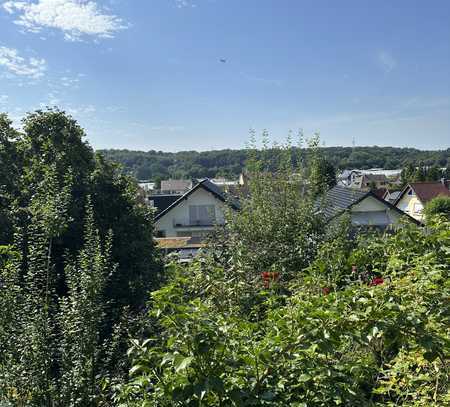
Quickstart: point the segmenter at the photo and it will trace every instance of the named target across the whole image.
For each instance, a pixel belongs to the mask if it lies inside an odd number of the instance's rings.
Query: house
[[[376,168],[364,170],[353,169],[351,170],[347,169],[342,171],[337,178],[339,184],[346,186],[351,186],[355,188],[367,188],[374,184],[376,188],[385,187],[389,184],[399,184],[401,171],[400,169],[392,170],[387,170]],[[366,175],[365,179],[362,178]]]
[[[354,188],[365,189],[370,189],[373,185],[376,189],[388,187],[389,180],[385,174],[360,174],[353,177],[350,187]]]
[[[408,184],[402,191],[394,203],[395,206],[417,220],[422,221],[423,219],[423,210],[425,206],[429,201],[438,196],[450,196],[449,183],[443,180],[442,181],[418,182]]]
[[[235,186],[239,185],[239,180],[231,180],[223,178],[213,178],[215,179],[211,179],[210,181],[219,186],[224,187],[231,186]]]
[[[337,176],[337,179],[338,183],[343,185],[346,186],[350,186],[356,176],[361,175],[361,173],[357,170],[349,170],[347,169],[343,171]]]
[[[382,188],[378,188],[371,191],[378,197],[384,200],[388,200],[389,192],[390,191],[386,188],[384,187]]]
[[[227,206],[235,210],[239,209],[239,204],[224,193],[222,189],[207,179],[204,179],[198,183],[165,209],[155,216],[155,227],[157,238],[190,237],[195,238],[201,241],[213,231],[216,225],[223,225],[225,222],[225,211]]]
[[[191,189],[193,186],[193,182],[192,180],[176,179],[171,179],[167,180],[162,180],[161,182],[161,186],[160,190],[162,194],[172,194],[170,193],[179,194],[183,194],[187,191]]]
[[[392,204],[396,201],[401,192],[401,191],[396,190],[392,191],[387,190],[387,192],[383,198],[384,199]]]
[[[345,213],[349,213],[352,225],[356,227],[374,227],[384,229],[396,225],[401,219],[405,217],[417,224],[421,223],[412,218],[390,203],[379,197],[371,191],[362,191],[338,185],[327,192],[321,202],[321,210],[329,222]]]
[[[148,193],[154,190],[155,188],[156,183],[154,182],[143,180],[139,180],[138,183],[139,187],[145,191],[147,193]]]

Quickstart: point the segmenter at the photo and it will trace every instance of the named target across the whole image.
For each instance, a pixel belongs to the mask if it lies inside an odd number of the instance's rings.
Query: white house
[[[321,203],[321,209],[327,219],[331,220],[345,213],[349,213],[352,225],[356,227],[376,227],[382,229],[396,225],[403,217],[410,220],[415,223],[420,223],[390,203],[377,196],[377,195],[370,191],[365,192],[338,185],[328,191]]]
[[[225,208],[228,206],[235,210],[238,209],[238,204],[234,200],[229,200],[219,187],[207,179],[201,181],[155,217],[155,226],[157,237],[161,238],[190,237],[202,240],[213,230],[216,225],[223,225],[225,221]]]
[[[408,184],[399,195],[394,203],[395,206],[406,213],[419,221],[423,221],[423,210],[425,205],[431,200],[439,196],[450,196],[450,192],[448,183],[444,181],[431,181],[429,182],[417,182]]]

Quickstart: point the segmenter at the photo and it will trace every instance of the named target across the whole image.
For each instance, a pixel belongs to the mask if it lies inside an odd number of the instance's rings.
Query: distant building
[[[359,171],[355,170],[344,170],[337,176],[337,180],[339,184],[341,184],[345,186],[350,186],[353,180],[355,175],[360,175]]]
[[[213,178],[215,179],[210,179],[211,182],[219,186],[235,186],[239,185],[239,181],[237,180],[230,180],[223,178]]]
[[[383,199],[384,199],[392,204],[396,201],[401,192],[402,191],[389,191],[389,189],[385,195],[384,195]]]
[[[182,194],[189,190],[193,187],[193,182],[192,180],[174,179],[168,179],[170,180],[165,180],[161,181],[161,186],[160,190],[162,194]]]
[[[352,181],[350,185],[352,188],[365,189],[370,189],[373,185],[376,189],[388,187],[389,183],[389,180],[386,175],[382,174],[360,174],[352,176]]]
[[[378,189],[389,184],[400,184],[401,169],[392,170],[388,170],[373,168],[375,169],[361,170],[356,169],[348,170],[348,169],[343,171],[337,176],[338,184],[346,186],[351,186],[354,188],[360,188],[365,189],[366,187],[367,181],[373,181]]]
[[[154,182],[142,180],[143,181],[138,181],[138,183],[139,187],[143,189],[146,193],[153,191],[155,188],[156,183]]]
[[[389,194],[389,190],[387,188],[381,187],[383,188],[378,188],[371,191],[377,196],[377,197],[384,200],[388,200],[387,198]]]
[[[356,227],[374,227],[382,229],[397,225],[401,218],[405,217],[416,223],[420,223],[410,217],[399,209],[370,191],[365,192],[338,185],[326,193],[324,198],[321,203],[321,210],[329,222],[347,212],[350,216],[352,225]]]
[[[408,184],[399,195],[394,203],[395,206],[417,220],[422,221],[424,217],[423,212],[425,205],[434,198],[440,196],[450,196],[449,183],[443,180],[442,181],[418,182]]]

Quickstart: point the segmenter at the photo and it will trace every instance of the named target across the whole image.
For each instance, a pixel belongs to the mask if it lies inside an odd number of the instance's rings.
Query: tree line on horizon
[[[105,149],[98,151],[106,157],[121,164],[125,172],[141,180],[151,180],[155,181],[171,178],[182,178],[221,177],[236,178],[245,168],[248,155],[248,149],[234,150],[230,149],[200,152],[194,151],[184,151],[175,153],[151,150],[146,152],[121,149]],[[442,150],[421,150],[413,148],[385,147],[371,146],[369,147],[322,147],[321,151],[325,159],[333,165],[337,170],[350,169],[367,169],[372,168],[395,169],[404,168],[408,166],[435,167],[450,167],[450,148]],[[292,147],[292,155],[294,159],[298,154],[298,148]],[[312,153],[306,148],[306,161]],[[269,149],[269,153],[275,149]]]

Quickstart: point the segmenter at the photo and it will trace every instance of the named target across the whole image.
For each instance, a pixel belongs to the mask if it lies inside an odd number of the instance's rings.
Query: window
[[[153,208],[155,207],[154,200],[153,199],[149,199],[149,206]]]
[[[411,187],[410,189],[409,189],[407,194],[410,196],[413,196],[414,194],[413,190],[412,189]]]
[[[189,219],[191,225],[210,225],[215,222],[216,217],[215,212],[215,205],[189,205]]]
[[[156,237],[159,238],[165,238],[166,236],[166,232],[163,230],[158,230],[156,233]]]

